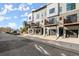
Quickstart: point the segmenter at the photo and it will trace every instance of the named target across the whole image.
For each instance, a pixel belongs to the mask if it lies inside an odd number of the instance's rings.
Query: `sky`
[[[22,25],[23,21],[26,21],[27,19],[27,15],[34,9],[36,9],[44,4],[45,3],[0,3],[0,27],[10,27],[14,29],[19,29]]]

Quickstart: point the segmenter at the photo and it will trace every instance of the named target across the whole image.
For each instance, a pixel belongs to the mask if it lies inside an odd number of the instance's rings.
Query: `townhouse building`
[[[31,26],[31,22],[32,24],[33,22],[32,18],[33,20],[33,15],[34,14],[30,13],[29,12],[28,17],[27,23],[30,25],[28,29],[28,34],[33,34],[33,30]]]
[[[44,23],[45,27],[45,33],[46,35],[50,35],[57,36],[57,28],[58,24],[57,26],[58,22],[58,3],[50,3],[52,4],[48,4],[47,7],[47,17],[45,21],[45,25]]]
[[[46,16],[46,12],[47,8],[46,10],[46,5],[42,6],[41,7],[37,9],[32,11],[32,16],[31,14],[32,20],[32,24],[31,22],[32,26],[28,29],[33,29],[30,31],[34,34],[44,35],[43,34],[43,27],[44,25],[43,20],[44,20]],[[28,14],[28,19],[30,17]]]
[[[61,9],[62,8],[60,12],[59,21],[63,21],[63,25],[62,23],[63,27],[63,36],[66,38],[70,37],[74,37],[78,38],[79,36],[79,3],[64,3],[66,4],[62,3],[60,5]]]
[[[31,14],[33,23],[34,24],[37,24],[33,26],[33,25],[31,27],[33,31],[33,34],[48,35],[57,36],[55,37],[60,37],[60,36],[64,38],[75,37],[73,38],[78,38],[79,36],[79,3],[50,3],[46,5],[44,5],[44,6],[33,11],[32,12],[32,16]]]

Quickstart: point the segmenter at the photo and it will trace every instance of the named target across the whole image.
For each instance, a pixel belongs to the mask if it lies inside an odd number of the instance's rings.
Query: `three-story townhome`
[[[30,13],[29,12],[28,17],[27,23],[29,24],[28,33],[29,34],[33,34],[33,31],[35,30],[33,30],[31,25],[34,25],[32,24],[33,22],[33,15],[34,14]]]
[[[57,28],[58,24],[57,26],[58,22],[58,3],[49,3],[47,6],[47,18],[45,20],[45,25],[44,23],[45,27],[45,33],[46,35],[50,35],[57,36]]]
[[[61,9],[59,19],[61,21],[63,21],[62,25],[63,23],[63,31],[62,31],[65,38],[72,37],[79,37],[79,3],[60,3],[60,7]]]
[[[34,27],[33,24],[31,27],[34,35],[35,34],[43,35],[43,28],[44,26],[43,21],[46,16],[46,5],[45,5],[43,6],[42,6],[39,8],[32,11],[32,20],[34,25],[35,23]]]

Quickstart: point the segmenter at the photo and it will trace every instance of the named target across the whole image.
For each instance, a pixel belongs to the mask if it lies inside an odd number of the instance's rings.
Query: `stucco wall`
[[[54,15],[58,15],[58,3],[51,3],[53,4],[49,4],[47,7],[47,17],[54,16]],[[49,11],[51,8],[55,8],[55,12],[50,14],[49,15]]]
[[[68,10],[67,12],[66,5],[68,3],[60,3],[60,7],[62,7],[62,12],[59,13],[62,14],[68,12],[69,12]],[[79,9],[79,3],[76,3],[76,9],[72,9],[74,10]],[[73,10],[69,10],[71,11]]]
[[[61,10],[60,14],[66,13],[66,3],[60,3],[60,7],[62,7],[62,12]]]
[[[46,12],[46,8],[42,9],[38,11],[33,13],[34,17],[34,22],[38,22],[39,20],[39,22],[43,20],[46,16],[45,14]],[[39,19],[36,19],[37,14],[39,14]],[[43,17],[40,15],[43,14]]]
[[[28,15],[28,21],[32,21],[32,13],[29,13]],[[30,20],[29,18],[30,16],[31,18]]]

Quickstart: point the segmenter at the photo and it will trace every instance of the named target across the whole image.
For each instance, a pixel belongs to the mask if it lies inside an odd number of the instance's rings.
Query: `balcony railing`
[[[40,27],[40,23],[30,23],[29,26],[32,27]]]
[[[55,20],[48,20],[50,21],[45,20],[45,25],[56,24],[57,24],[57,21]]]
[[[77,17],[78,19],[77,14],[73,14],[71,15],[66,16],[66,18],[64,18],[64,24],[69,23],[73,23],[77,22]]]
[[[64,24],[71,23],[77,22],[77,19],[74,20],[70,19],[64,19]]]

